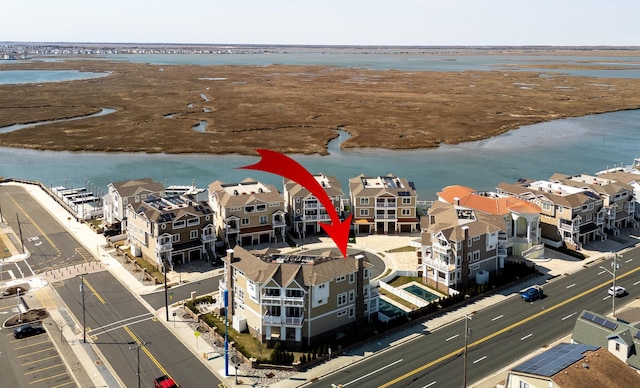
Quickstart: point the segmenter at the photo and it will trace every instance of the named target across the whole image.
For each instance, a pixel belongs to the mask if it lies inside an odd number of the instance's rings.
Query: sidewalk
[[[478,300],[453,312],[412,326],[342,355],[309,370],[275,382],[265,378],[257,382],[255,377],[244,376],[240,370],[238,380],[240,386],[261,386],[262,381],[268,381],[267,385],[280,388],[297,387],[330,374],[339,369],[371,356],[375,353],[418,336],[422,330],[432,331],[461,319],[464,315],[490,306],[514,295],[528,284],[520,284],[498,294]],[[151,311],[154,310],[139,296],[157,290],[157,286],[143,284],[111,255],[112,249],[108,247],[103,236],[95,233],[91,228],[68,217],[68,213],[38,187],[30,185],[20,185],[35,198],[92,253],[96,255],[102,266],[108,270]],[[51,317],[63,329],[61,334],[66,340],[65,361],[72,365],[75,361],[66,358],[71,356],[84,367],[86,376],[74,372],[80,384],[90,377],[93,386],[122,386],[117,377],[108,367],[95,365],[99,357],[93,346],[82,344],[82,327],[69,315],[61,301],[53,299],[55,292],[49,291],[55,307],[50,309]],[[225,377],[225,363],[222,351],[196,335],[191,321],[179,316],[179,303],[169,306],[169,322],[164,308],[154,312],[160,321],[188,348],[192,350],[196,358],[208,367],[228,386],[235,386],[235,369],[230,361],[228,367],[229,376]],[[634,230],[629,237],[587,245],[585,252],[590,257],[583,262],[559,253],[536,263],[545,274],[528,282],[532,284],[576,272],[586,265],[592,265],[609,256],[609,252],[617,251],[638,242],[638,231]],[[375,236],[359,237],[352,247],[378,253],[388,267],[400,270],[416,270],[417,264],[416,252],[388,252],[395,249],[409,246],[409,242],[419,236]],[[177,273],[173,271],[167,275],[170,283],[178,283],[178,275],[186,282],[213,275],[211,271],[200,273]],[[471,385],[475,387],[492,387],[504,377],[504,372]],[[305,245],[305,249],[314,249],[334,245],[327,239],[323,239],[317,244]],[[6,241],[11,239],[12,234],[8,232]],[[587,250],[592,247],[598,250]],[[50,290],[50,286],[43,289]]]

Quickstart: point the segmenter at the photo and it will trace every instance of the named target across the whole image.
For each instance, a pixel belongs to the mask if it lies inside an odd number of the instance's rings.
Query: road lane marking
[[[354,383],[362,379],[379,372],[385,369],[403,361],[403,359],[400,359],[384,367],[369,373],[349,382],[342,384],[343,387]]]
[[[640,284],[640,281],[636,281],[638,282],[633,283],[634,286]]]
[[[535,319],[574,301],[598,290],[601,288],[609,285],[612,280],[607,280],[607,281],[595,286],[561,302],[548,308],[538,312],[522,320],[495,332],[468,345],[467,348],[477,346],[482,343],[488,341],[517,327]],[[438,358],[398,377],[380,386],[380,388],[385,388],[405,379],[448,359],[459,355],[465,348],[460,348]],[[623,274],[617,276],[616,280],[624,278],[636,272],[640,271],[640,267],[638,267]]]
[[[529,334],[525,336],[520,339],[521,341],[526,339],[532,336],[534,334],[529,333],[531,334]]]
[[[500,315],[492,319],[492,321],[495,321],[503,317],[505,315]]]
[[[87,330],[87,333],[90,334],[95,337],[127,326],[151,320],[153,320],[153,317],[147,317],[147,318],[136,320],[138,321],[132,321],[127,323],[123,323],[118,326],[114,326],[108,329],[105,329],[101,330],[101,328],[95,329],[91,329]],[[97,332],[95,332],[99,330],[101,331]]]
[[[13,197],[9,197],[16,207],[20,209],[25,214],[26,218],[30,220],[32,224],[48,242],[54,249],[57,253],[56,259],[60,256],[61,252],[57,246],[56,245],[38,225],[28,214],[18,203]]]
[[[632,261],[634,259],[629,259],[624,262],[627,263],[628,263]]]
[[[567,286],[566,288],[568,289],[573,287],[577,284],[574,283],[572,284]]]
[[[482,361],[488,357],[486,355],[477,360],[472,363],[475,364],[481,361]]]
[[[86,279],[84,275],[82,277],[82,281],[92,292],[98,299],[102,304],[106,304],[105,300],[101,297],[101,296],[95,289]]]
[[[62,363],[58,363],[60,364],[57,364],[46,367],[40,369],[36,369],[28,372],[23,373],[26,375],[28,375],[44,371],[54,368],[60,367],[64,367],[66,366]]]
[[[603,274],[608,271],[603,271],[605,270],[602,271],[596,274],[599,275]]]
[[[612,295],[609,295],[605,297],[601,300],[606,300],[612,297],[610,296]]]
[[[453,336],[446,339],[445,341],[447,341],[447,342],[459,336],[459,334],[457,334]]]
[[[427,388],[437,383],[435,382],[437,381],[434,381],[430,383],[423,387],[426,388]]]
[[[131,330],[128,326],[124,326],[125,331],[129,334],[136,343],[147,355],[152,362],[158,367],[162,373],[173,379],[169,373],[166,370],[149,351],[146,346],[143,346],[143,342],[137,338],[137,337]]]
[[[575,312],[562,318],[562,320],[564,320],[568,319],[577,314],[577,312]]]

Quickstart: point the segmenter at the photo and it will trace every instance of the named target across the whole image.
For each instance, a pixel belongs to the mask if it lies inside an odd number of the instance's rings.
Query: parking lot
[[[15,302],[17,298],[5,298],[0,300],[0,317],[2,324],[0,339],[0,374],[2,378],[2,386],[39,387],[73,387],[77,386],[73,378],[59,354],[50,336],[59,332],[58,328],[52,326],[50,318],[40,324],[46,332],[19,339],[15,338],[13,334],[15,327],[4,327],[4,321],[18,313]]]

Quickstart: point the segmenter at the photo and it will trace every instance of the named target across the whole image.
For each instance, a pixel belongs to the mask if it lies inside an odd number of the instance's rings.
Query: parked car
[[[154,379],[154,388],[178,388],[178,386],[173,379],[166,375],[164,375]]]
[[[32,336],[40,334],[45,333],[45,329],[43,327],[30,324],[26,324],[19,327],[14,330],[13,336],[18,339]]]
[[[619,286],[615,286],[615,289],[614,287],[610,287],[608,290],[608,294],[615,297],[622,296],[626,294],[626,289],[623,287]]]

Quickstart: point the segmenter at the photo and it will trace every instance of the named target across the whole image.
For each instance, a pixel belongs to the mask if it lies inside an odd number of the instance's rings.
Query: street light
[[[464,314],[465,316],[464,350],[463,357],[463,387],[466,388],[467,386],[467,362],[468,340],[469,331],[468,324],[468,320],[472,319],[471,315],[465,312]],[[468,307],[468,302],[470,297],[469,295],[465,295],[466,304]]]
[[[616,262],[617,257],[617,253],[614,252],[613,255],[612,268],[613,266],[613,272],[602,266],[598,266],[600,268],[612,275],[613,278],[612,283],[612,314],[615,318],[616,312],[615,314],[615,309],[616,287],[616,270],[618,266]]]
[[[167,275],[166,260],[165,262],[163,258],[163,263],[164,281],[165,301],[166,320],[168,323],[169,319],[168,298],[167,279]]]
[[[143,342],[137,344],[135,348],[137,352],[137,370],[136,374],[138,382],[138,388],[142,387],[141,386],[140,371],[140,359],[139,352],[141,347],[151,343],[146,343],[145,341],[141,341]],[[129,350],[132,350],[135,349],[130,346],[129,345]]]

